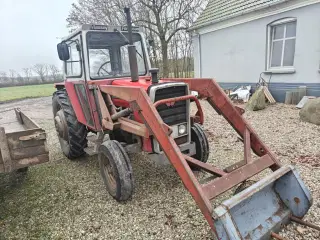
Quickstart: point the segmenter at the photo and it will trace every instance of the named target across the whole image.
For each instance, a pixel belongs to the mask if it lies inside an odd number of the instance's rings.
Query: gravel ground
[[[51,97],[32,99],[0,105],[0,111],[9,108],[18,106],[48,131],[48,146],[50,150],[50,162],[30,168],[28,175],[24,182],[17,186],[9,186],[5,175],[0,176],[0,239],[211,239],[209,228],[201,213],[198,209],[171,166],[159,166],[150,161],[144,154],[131,155],[134,172],[136,190],[132,200],[122,204],[117,203],[106,192],[100,177],[96,157],[84,158],[77,161],[69,161],[62,154],[54,129],[51,108]],[[320,127],[300,121],[298,111],[293,107],[280,104],[275,104],[262,111],[245,113],[245,117],[249,120],[262,138],[279,158],[283,164],[294,164],[300,172],[304,181],[311,190],[314,200],[312,208],[305,219],[320,226],[320,192],[318,188],[320,177]],[[242,146],[232,128],[204,102],[206,121],[204,127],[210,141],[211,152],[209,161],[219,166],[224,167],[242,159],[243,153]],[[291,239],[320,239],[318,232],[292,224],[282,230],[281,235]],[[233,192],[230,191],[213,202],[216,206],[223,198],[229,198]]]

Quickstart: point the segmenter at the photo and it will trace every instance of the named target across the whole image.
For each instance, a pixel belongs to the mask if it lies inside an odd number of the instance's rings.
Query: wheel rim
[[[57,111],[54,117],[54,120],[56,132],[60,143],[61,148],[65,155],[68,155],[70,150],[68,135],[68,128],[64,113],[62,109],[58,110],[60,111]]]
[[[54,118],[55,126],[58,137],[64,139],[64,140],[68,141],[68,138],[67,123],[62,109],[60,109],[56,114]]]
[[[116,181],[115,170],[114,168],[107,157],[103,154],[102,155],[102,169],[105,176],[106,177],[106,181],[110,188],[114,191],[115,191],[116,187]]]

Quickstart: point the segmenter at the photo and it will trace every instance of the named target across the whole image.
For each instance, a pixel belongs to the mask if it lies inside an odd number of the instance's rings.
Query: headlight
[[[187,125],[185,124],[181,124],[183,125],[179,125],[178,128],[178,134],[181,135],[188,133],[187,132]]]

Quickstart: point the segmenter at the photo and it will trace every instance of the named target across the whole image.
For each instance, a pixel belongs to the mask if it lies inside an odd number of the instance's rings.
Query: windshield
[[[130,67],[128,49],[128,44],[125,38],[118,32],[87,32],[87,44],[89,61],[90,75],[91,79],[97,79],[117,77],[125,77],[130,76]],[[140,34],[134,33],[133,38],[134,45],[136,46],[138,67],[139,75],[146,75],[146,69],[144,56],[142,42]],[[124,36],[128,38],[128,33],[123,33]]]

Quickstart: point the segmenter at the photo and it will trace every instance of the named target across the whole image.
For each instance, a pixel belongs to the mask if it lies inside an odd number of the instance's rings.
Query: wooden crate
[[[45,131],[19,109],[14,109],[14,111],[6,112],[0,124],[0,172],[8,172],[49,161],[49,154],[46,143],[46,135]]]

